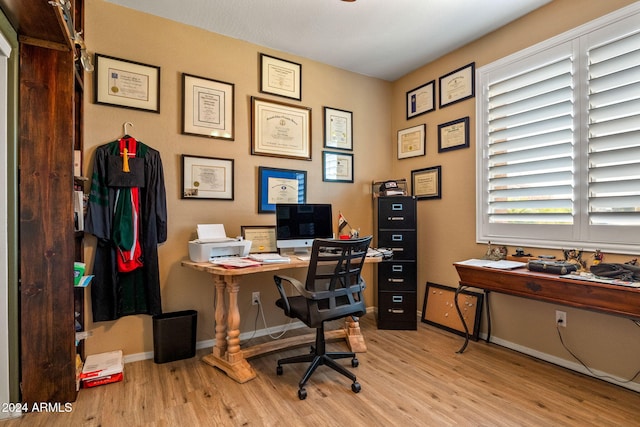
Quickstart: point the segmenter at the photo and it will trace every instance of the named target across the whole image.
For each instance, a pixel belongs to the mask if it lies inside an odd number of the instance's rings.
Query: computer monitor
[[[332,208],[330,204],[276,204],[276,245],[278,249],[292,249],[294,253],[309,253],[312,245],[315,238],[333,238]]]

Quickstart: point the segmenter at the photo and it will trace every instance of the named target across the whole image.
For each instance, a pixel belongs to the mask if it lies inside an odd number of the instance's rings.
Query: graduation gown
[[[141,248],[141,258],[142,266],[130,272],[119,272],[117,265],[118,250],[114,241],[114,217],[118,188],[108,172],[114,169],[114,160],[120,157],[120,140],[100,146],[96,150],[89,198],[85,224],[85,231],[97,237],[97,246],[95,255],[93,272],[95,276],[90,287],[91,293],[93,318],[94,322],[114,320],[126,315],[143,314],[155,315],[162,313],[159,276],[157,245],[167,240],[167,219],[166,196],[161,158],[158,151],[138,141],[135,158],[137,163],[138,179],[143,181],[139,189],[139,202],[138,237]]]

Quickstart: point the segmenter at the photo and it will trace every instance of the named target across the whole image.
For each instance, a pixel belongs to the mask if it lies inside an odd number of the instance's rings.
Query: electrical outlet
[[[556,320],[556,324],[563,327],[566,327],[567,323],[567,319],[566,312],[562,311],[556,310],[555,315]]]
[[[252,295],[252,305],[257,305],[259,304],[260,296],[260,292],[253,292]]]

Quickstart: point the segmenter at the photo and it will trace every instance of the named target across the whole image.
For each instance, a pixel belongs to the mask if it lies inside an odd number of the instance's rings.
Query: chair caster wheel
[[[351,387],[352,391],[355,393],[359,393],[361,390],[361,386],[358,382],[354,382]]]
[[[355,368],[359,366],[359,361],[355,356],[351,361],[351,366]]]
[[[276,370],[276,374],[280,376],[281,375],[283,375],[283,370],[282,366],[278,365]]]
[[[300,400],[305,400],[307,396],[307,394],[306,389],[302,388],[301,387],[298,391],[298,396]]]

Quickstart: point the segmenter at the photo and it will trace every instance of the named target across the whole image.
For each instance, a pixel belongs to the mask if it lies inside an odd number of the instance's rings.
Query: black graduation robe
[[[133,271],[125,273],[118,272],[116,262],[117,250],[112,238],[115,200],[118,187],[108,186],[109,161],[120,155],[119,140],[97,147],[95,155],[91,186],[85,223],[85,231],[97,237],[97,246],[95,255],[93,272],[95,276],[90,286],[92,303],[93,321],[97,322],[102,321],[114,320],[126,315],[143,314],[155,315],[162,313],[159,276],[157,245],[166,241],[167,235],[167,219],[166,196],[161,158],[158,151],[137,140],[136,160],[143,165],[144,175],[144,184],[140,188],[140,206],[139,237],[142,250],[142,258],[143,266]]]

